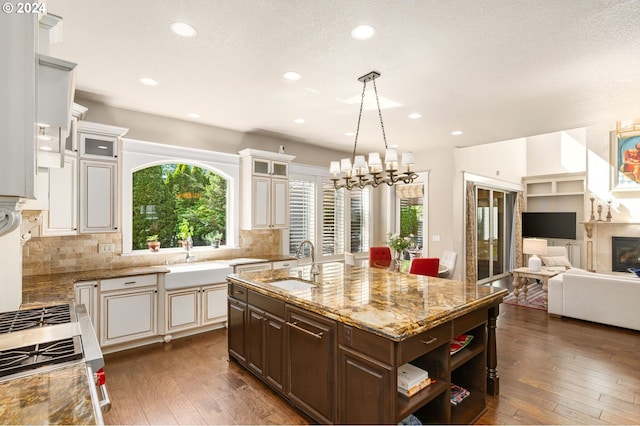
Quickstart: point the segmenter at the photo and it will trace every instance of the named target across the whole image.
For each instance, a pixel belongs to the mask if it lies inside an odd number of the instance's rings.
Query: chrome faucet
[[[314,277],[318,275],[319,275],[319,266],[316,264],[315,259],[315,249],[313,243],[309,240],[303,240],[299,245],[296,251],[295,256],[296,258],[300,259],[300,253],[304,245],[307,244],[310,246],[311,250],[311,259],[312,263],[311,268],[311,275]]]
[[[186,257],[185,262],[190,263],[197,259],[196,258],[196,257],[191,254],[191,250],[193,247],[193,241],[191,236],[189,236],[186,241]]]

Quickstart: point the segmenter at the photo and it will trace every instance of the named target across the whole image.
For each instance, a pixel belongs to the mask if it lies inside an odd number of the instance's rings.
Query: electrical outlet
[[[433,242],[437,242],[440,241],[440,235],[432,235],[432,240]]]
[[[112,243],[100,243],[102,244],[98,244],[98,252],[101,253],[113,253],[115,249],[115,245]]]

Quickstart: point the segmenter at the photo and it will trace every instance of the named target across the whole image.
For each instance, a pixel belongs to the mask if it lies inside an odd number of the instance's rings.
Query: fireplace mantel
[[[612,273],[612,237],[619,236],[623,237],[640,235],[640,222],[615,222],[593,221],[580,222],[585,228],[587,238],[586,245],[586,261],[587,269],[605,273]]]
[[[640,225],[640,222],[617,222],[595,221],[584,221],[580,224],[583,224],[588,238],[592,238],[593,232],[595,226],[614,226],[616,225],[623,226]]]

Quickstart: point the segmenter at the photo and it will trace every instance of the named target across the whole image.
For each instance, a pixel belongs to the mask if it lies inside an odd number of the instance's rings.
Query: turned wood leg
[[[519,294],[520,290],[520,284],[519,275],[516,273],[514,273],[513,276],[513,282],[512,284],[514,289],[513,292],[517,302]]]
[[[544,306],[548,308],[548,278],[544,278],[542,281],[543,297],[544,302]]]
[[[487,364],[487,384],[486,391],[488,395],[495,396],[499,394],[499,378],[497,372],[497,353],[496,330],[496,324],[499,311],[499,305],[494,305],[488,309],[487,341],[487,356],[486,360]]]
[[[520,279],[521,281],[521,285],[523,288],[524,296],[524,300],[528,299],[527,298],[527,294],[528,290],[529,279],[525,277],[521,277]]]

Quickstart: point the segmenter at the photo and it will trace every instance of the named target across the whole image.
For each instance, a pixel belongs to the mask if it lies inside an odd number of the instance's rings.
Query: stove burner
[[[51,342],[36,344],[14,349],[5,350],[0,352],[0,377],[36,368],[44,365],[55,364],[81,359],[82,353],[80,338],[77,336]]]
[[[0,334],[9,333],[17,331],[48,326],[52,325],[69,323],[73,320],[71,310],[69,304],[30,309],[0,313]]]

